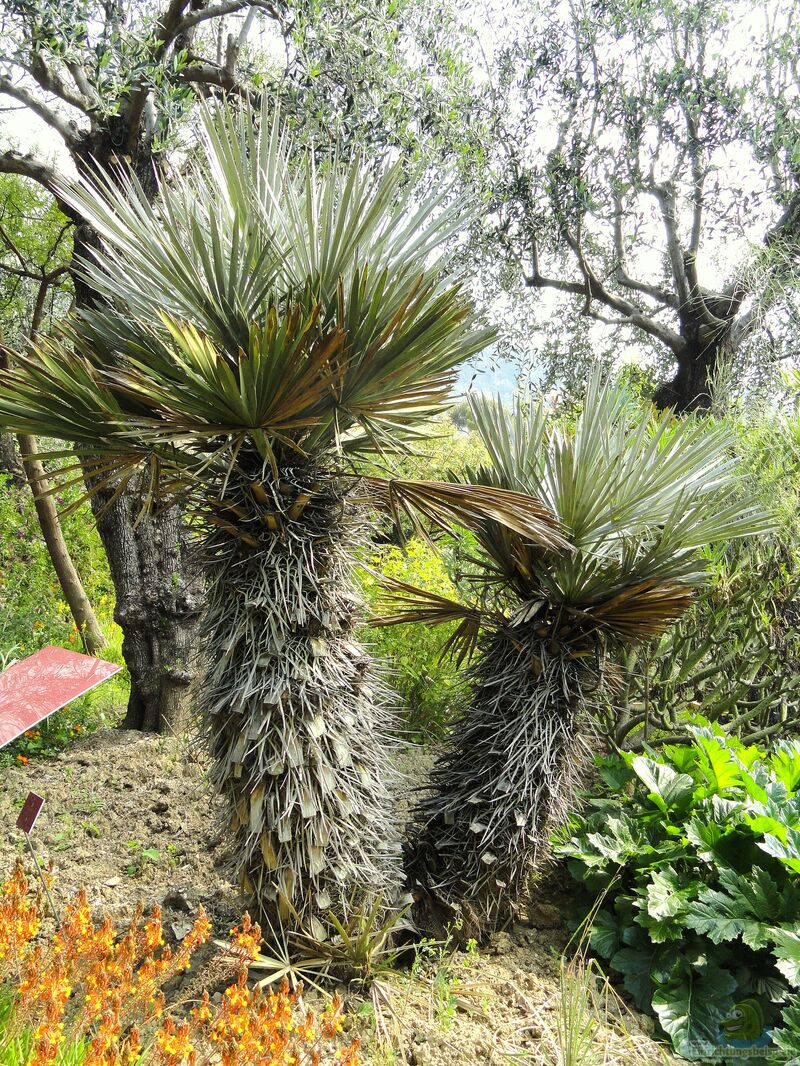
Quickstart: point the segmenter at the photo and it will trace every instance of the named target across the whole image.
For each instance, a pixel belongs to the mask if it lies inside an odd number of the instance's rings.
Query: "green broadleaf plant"
[[[555,848],[580,886],[591,921],[590,943],[623,978],[625,986],[642,1010],[654,1012],[680,1056],[727,1062],[725,1049],[736,1034],[736,1005],[747,1004],[763,1018],[763,1030],[772,1032],[771,1041],[760,1032],[750,1034],[762,1046],[793,1050],[800,1039],[796,1004],[800,983],[800,869],[795,864],[796,846],[792,842],[800,838],[799,741],[781,740],[770,752],[747,746],[701,719],[691,728],[692,742],[652,752],[648,758],[620,756],[618,761],[636,774],[622,805],[613,785],[591,795],[586,814],[572,819],[571,828],[559,835]],[[617,843],[623,834],[640,841],[640,848],[620,851]],[[619,811],[614,825],[607,817],[607,803],[614,797]],[[668,801],[677,779],[683,786],[680,804]],[[737,1061],[743,1052],[733,1049],[730,1061]],[[758,1060],[758,1047],[752,1047],[753,1060]]]

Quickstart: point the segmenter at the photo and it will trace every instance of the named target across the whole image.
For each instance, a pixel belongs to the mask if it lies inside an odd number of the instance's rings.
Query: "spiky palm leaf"
[[[589,381],[581,412],[573,423],[558,423],[543,404],[527,409],[518,402],[510,413],[497,401],[475,396],[470,404],[492,465],[471,473],[473,482],[533,495],[553,511],[572,550],[555,553],[491,519],[474,524],[483,562],[480,577],[492,609],[438,601],[407,586],[388,590],[381,624],[464,621],[453,639],[462,654],[478,649],[471,668],[472,696],[433,772],[433,792],[418,806],[409,863],[412,876],[447,903],[466,902],[479,920],[496,920],[515,904],[553,819],[564,809],[576,763],[577,739],[597,689],[606,680],[605,657],[626,643],[645,640],[659,634],[684,612],[705,574],[698,548],[710,542],[750,535],[769,528],[769,517],[752,505],[739,481],[729,433],[711,421],[675,420],[668,414],[644,413],[625,389],[613,387],[596,376]]]
[[[75,316],[55,338],[18,357],[0,386],[0,422],[19,431],[40,432],[75,443],[94,489],[142,484],[148,505],[171,493],[182,493],[193,505],[209,582],[203,647],[209,668],[198,700],[213,756],[212,780],[228,799],[241,880],[272,922],[299,920],[322,936],[331,911],[343,919],[354,900],[389,898],[399,882],[398,850],[389,798],[388,724],[382,680],[353,634],[361,609],[352,578],[353,555],[363,535],[366,502],[396,511],[416,508],[439,524],[489,517],[551,547],[560,543],[555,520],[542,509],[495,488],[359,480],[347,467],[348,457],[367,448],[389,451],[421,435],[425,421],[447,401],[456,364],[487,344],[441,246],[464,218],[442,195],[420,195],[404,186],[402,166],[345,165],[335,154],[317,164],[310,154],[297,160],[277,117],[204,111],[199,153],[151,206],[133,179],[98,177],[61,190],[101,236],[103,247],[80,268],[104,302]]]

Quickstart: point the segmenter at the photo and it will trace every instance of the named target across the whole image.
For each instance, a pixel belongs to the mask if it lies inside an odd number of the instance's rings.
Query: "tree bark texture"
[[[201,595],[200,579],[193,577],[188,561],[182,517],[179,507],[161,510],[155,516],[139,518],[140,502],[136,493],[124,493],[109,507],[109,495],[101,493],[93,497],[93,509],[117,594],[115,619],[123,631],[123,653],[131,678],[131,692],[123,728],[154,732],[180,732],[189,722],[193,679],[197,666],[195,644]]]

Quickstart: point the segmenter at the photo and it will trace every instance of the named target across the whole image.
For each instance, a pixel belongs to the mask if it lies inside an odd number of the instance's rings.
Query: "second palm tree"
[[[626,391],[592,379],[576,420],[554,418],[544,404],[507,410],[498,402],[477,396],[471,406],[492,464],[470,475],[475,482],[531,494],[542,500],[558,518],[571,549],[557,554],[496,523],[482,521],[475,527],[482,551],[472,568],[482,596],[467,607],[397,584],[388,597],[392,610],[378,623],[461,621],[451,641],[457,655],[476,655],[470,669],[471,695],[432,774],[432,791],[416,808],[407,864],[412,881],[429,904],[465,910],[466,928],[483,929],[509,917],[526,888],[528,875],[545,848],[551,826],[566,814],[574,797],[572,784],[581,762],[581,736],[591,729],[591,703],[600,686],[613,679],[615,650],[626,643],[646,640],[664,630],[685,611],[705,573],[699,549],[708,543],[754,533],[769,526],[765,515],[754,508],[739,484],[728,432],[713,423],[646,414]]]

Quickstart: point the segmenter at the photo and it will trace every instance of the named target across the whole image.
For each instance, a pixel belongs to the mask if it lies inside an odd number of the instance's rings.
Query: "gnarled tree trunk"
[[[724,343],[715,341],[703,346],[698,343],[688,344],[686,350],[677,357],[677,368],[672,378],[660,384],[653,395],[653,402],[656,407],[662,410],[673,408],[678,415],[697,410],[708,410],[711,405],[713,380],[715,373],[729,353]]]
[[[190,713],[191,685],[197,666],[195,648],[201,587],[189,564],[181,511],[175,506],[153,515],[139,519],[140,501],[135,492],[126,492],[109,506],[109,497],[101,492],[92,498],[97,527],[107,555],[117,595],[115,619],[123,631],[123,653],[131,678],[131,693],[123,727],[153,732],[178,732],[186,726]]]

